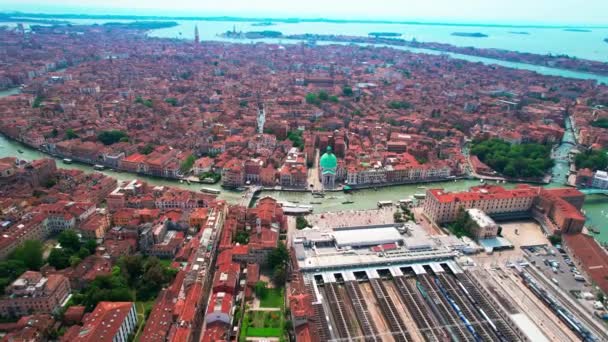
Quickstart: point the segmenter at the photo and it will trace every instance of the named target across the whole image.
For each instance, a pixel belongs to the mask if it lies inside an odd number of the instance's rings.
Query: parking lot
[[[554,280],[559,287],[564,291],[573,294],[577,292],[592,292],[592,288],[588,285],[587,281],[578,281],[574,278],[578,271],[565,253],[561,253],[556,247],[549,245],[544,245],[540,247],[534,247],[522,248],[532,263],[550,279]]]

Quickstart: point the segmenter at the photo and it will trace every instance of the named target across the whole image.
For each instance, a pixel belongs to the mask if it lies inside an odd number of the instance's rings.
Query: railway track
[[[388,323],[390,331],[396,342],[404,342],[413,341],[404,323],[400,317],[393,301],[389,295],[383,283],[378,279],[371,278],[370,282],[373,292],[379,305],[387,323]]]
[[[456,275],[456,278],[476,302],[476,305],[483,310],[496,327],[498,335],[501,341],[509,342],[514,341],[520,341],[521,339],[515,331],[511,328],[510,323],[505,320],[496,308],[498,307],[498,304],[490,301],[490,297],[486,292],[482,293],[483,290],[479,284],[475,284],[469,277],[468,275],[463,273]]]
[[[534,297],[528,292],[523,290],[512,278],[504,273],[502,269],[495,272],[489,272],[483,276],[489,276],[504,292],[509,294],[513,299],[518,298],[518,304],[525,313],[532,319],[542,332],[552,340],[558,341],[569,342],[578,341],[578,338],[564,332],[563,328],[558,325],[560,321],[557,317],[553,317],[553,313]],[[501,278],[497,278],[497,274],[502,274]]]
[[[478,308],[473,307],[474,303],[472,303],[462,294],[462,290],[453,278],[442,273],[437,274],[437,278],[447,291],[451,297],[456,303],[475,331],[478,335],[479,339],[490,342],[496,341],[499,337],[494,332],[490,322],[489,323],[478,310]]]
[[[354,309],[354,313],[364,335],[364,340],[369,342],[381,341],[381,339],[377,337],[378,331],[370,316],[368,309],[359,285],[356,281],[348,281],[344,284],[352,305]]]
[[[423,300],[415,289],[415,286],[410,283],[406,277],[402,276],[396,276],[394,280],[397,290],[406,306],[420,332],[420,333],[427,342],[437,342],[447,340],[447,334],[439,327],[439,323],[429,314],[429,310],[426,306]]]
[[[449,332],[451,339],[455,341],[476,341],[473,335],[465,329],[463,329],[464,324],[457,315],[438,288],[436,284],[432,280],[431,276],[425,274],[416,276],[419,280],[421,288],[418,289],[421,291],[426,291],[427,300],[435,315],[441,322]]]
[[[354,326],[352,321],[348,319],[348,312],[345,307],[343,299],[339,294],[337,284],[333,283],[324,283],[324,291],[333,319],[335,328],[340,339],[353,340],[359,335],[357,332],[357,327]]]

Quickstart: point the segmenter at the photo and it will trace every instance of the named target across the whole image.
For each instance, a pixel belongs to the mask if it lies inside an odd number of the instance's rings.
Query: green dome
[[[336,156],[332,153],[331,147],[328,146],[327,149],[326,153],[323,154],[320,159],[319,164],[321,168],[325,170],[330,169],[336,169],[337,167],[337,160]]]

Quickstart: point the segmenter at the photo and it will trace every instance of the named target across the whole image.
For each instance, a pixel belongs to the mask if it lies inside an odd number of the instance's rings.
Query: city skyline
[[[5,0],[0,2],[0,6],[4,12],[17,11],[40,13],[119,14],[124,15],[207,16],[274,17],[324,18],[352,20],[356,19],[375,20],[406,20],[432,22],[527,25],[525,24],[567,25],[600,25],[606,23],[602,15],[608,8],[608,3],[601,1],[589,1],[583,7],[575,1],[568,0],[557,3],[546,0],[536,1],[532,3],[517,0],[508,2],[471,0],[461,1],[458,6],[447,0],[435,0],[422,3],[407,4],[394,0],[381,0],[380,2],[351,4],[343,0],[335,1],[329,5],[317,0],[287,5],[281,5],[273,0],[256,1],[255,4],[241,0],[230,0],[219,3],[202,3],[190,0],[181,0],[178,6],[159,1],[130,0],[126,1],[107,0],[109,1],[92,0],[84,1],[63,0],[59,6],[55,1],[42,0],[36,1],[23,1]],[[552,12],[550,18],[545,15],[548,11]]]

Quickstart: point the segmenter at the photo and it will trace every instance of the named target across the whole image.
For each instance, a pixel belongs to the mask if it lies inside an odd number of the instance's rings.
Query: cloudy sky
[[[290,0],[61,0],[0,0],[0,11],[10,11],[15,10],[33,12],[60,13],[136,14],[145,15],[224,15],[262,17],[314,17],[355,19],[382,19],[486,23],[608,25],[608,0],[308,0],[304,1]]]

